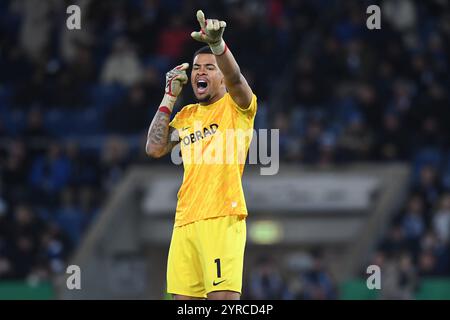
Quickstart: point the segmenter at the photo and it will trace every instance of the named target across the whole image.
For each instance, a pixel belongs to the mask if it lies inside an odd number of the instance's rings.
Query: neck
[[[226,91],[223,91],[213,96],[209,101],[205,102],[200,102],[199,104],[202,106],[206,106],[214,103],[221,99],[226,93]]]

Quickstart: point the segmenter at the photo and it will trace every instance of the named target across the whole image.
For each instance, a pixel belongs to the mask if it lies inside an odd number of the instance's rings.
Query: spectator
[[[39,241],[41,245],[38,253],[39,261],[44,270],[45,271],[51,274],[60,274],[65,271],[67,265],[63,262],[67,259],[67,254],[72,249],[67,238],[61,231],[57,225],[52,223],[48,225],[45,231],[41,233]]]
[[[336,290],[334,286],[334,282],[331,276],[328,271],[324,267],[322,258],[320,254],[316,254],[314,258],[314,264],[312,269],[304,275],[305,285],[305,298],[308,299],[320,300],[329,299],[337,299],[337,294]]]
[[[363,120],[359,114],[353,114],[349,122],[349,124],[345,129],[339,140],[339,146],[342,153],[346,155],[346,160],[351,161],[364,161],[370,158],[370,153],[372,149],[372,138],[371,134],[368,130]]]
[[[110,137],[106,142],[102,151],[101,160],[101,182],[104,190],[111,191],[112,189],[121,178],[123,174],[125,168],[128,162],[127,153],[127,146],[124,140],[118,137]]]
[[[302,144],[302,151],[304,163],[311,164],[317,163],[320,153],[320,139],[323,133],[323,127],[319,120],[314,119],[308,123],[304,140]]]
[[[384,262],[382,267],[383,272],[381,274],[381,280],[382,286],[380,294],[378,299],[384,300],[395,299],[399,299],[399,290],[400,292],[399,285],[400,281],[399,276],[399,266],[395,262],[395,258],[387,258]]]
[[[313,258],[309,252],[298,252],[300,253],[291,254],[287,256],[286,268],[283,269],[283,274],[287,274],[287,279],[286,283],[287,287],[287,292],[284,294],[283,299],[293,300],[301,300],[305,299],[306,295],[305,290],[305,279],[303,275],[307,272],[312,269],[314,262]]]
[[[62,4],[57,1],[45,1],[37,8],[33,0],[25,0],[23,1],[18,1],[11,5],[12,10],[22,12],[23,16],[23,22],[21,26],[20,43],[30,57],[35,60],[41,59],[49,43],[52,20],[48,18],[55,6]]]
[[[428,250],[421,252],[419,256],[418,266],[419,270],[419,276],[422,278],[429,277],[433,277],[438,275],[438,273],[436,269],[436,259],[432,252]]]
[[[3,169],[1,173],[2,180],[2,184],[8,188],[4,187],[4,193],[6,198],[13,202],[20,200],[22,200],[27,197],[27,183],[30,161],[25,144],[20,140],[11,140],[8,144],[8,149]]]
[[[400,31],[412,31],[416,24],[416,8],[414,4],[411,0],[389,0],[383,2],[382,9],[383,14],[389,22],[393,27]]]
[[[107,59],[103,67],[101,77],[102,82],[106,84],[112,84],[116,83],[127,87],[132,85],[141,79],[141,67],[136,53],[126,38],[118,38],[114,44],[114,48],[111,54]]]
[[[5,255],[1,253],[0,254],[0,280],[8,279],[12,278],[13,271],[12,264],[9,258]]]
[[[440,182],[437,177],[437,169],[432,165],[424,165],[420,170],[420,175],[418,185],[414,189],[414,191],[422,195],[422,196],[425,201],[427,208],[431,208],[436,201],[438,200],[439,196],[442,191],[442,187]]]
[[[438,123],[437,119],[432,116],[427,116],[422,122],[422,126],[421,130],[415,139],[416,149],[431,148],[442,148],[445,144],[445,137],[439,127],[439,123]]]
[[[400,258],[398,262],[399,266],[399,288],[400,290],[399,295],[399,299],[410,300],[414,298],[414,294],[416,290],[418,285],[418,281],[417,272],[413,263],[411,255],[407,254],[403,254]]]
[[[71,243],[71,247],[76,247],[80,241],[81,236],[83,232],[84,227],[86,223],[86,217],[82,213],[80,209],[78,204],[75,202],[76,196],[74,189],[70,188],[66,188],[61,194],[61,202],[55,214],[55,220],[60,228],[68,237]]]
[[[291,138],[292,137],[291,133],[289,120],[288,116],[284,113],[279,112],[274,115],[275,119],[274,122],[275,126],[279,131],[279,151],[280,155],[283,155],[288,158],[292,156],[299,148],[293,148]]]
[[[34,162],[32,166],[29,179],[32,187],[36,190],[36,194],[34,194],[34,200],[38,202],[42,202],[48,205],[54,205],[57,199],[57,195],[68,183],[70,175],[70,163],[61,151],[61,147],[54,142],[49,148],[46,155],[38,157]]]
[[[60,55],[63,61],[70,64],[77,60],[87,58],[82,56],[87,52],[79,52],[80,46],[88,45],[93,42],[91,31],[93,27],[90,19],[83,19],[82,23],[84,27],[80,29],[70,30],[67,28],[62,28],[60,35]],[[80,8],[80,12],[88,12],[92,4],[92,0],[85,0],[81,1],[77,1],[77,4]],[[81,64],[85,66],[87,64]]]
[[[159,26],[165,22],[165,16],[162,11],[161,4],[158,0],[144,0],[139,3],[139,7],[134,9],[138,12],[133,12],[133,21],[130,26],[130,35],[134,42],[138,44],[145,55],[153,54],[156,50],[155,49],[156,42],[159,35],[153,31],[159,28]]]
[[[372,133],[378,131],[379,129],[382,117],[382,108],[379,102],[380,97],[377,94],[373,85],[367,84],[361,84],[356,89],[357,102],[360,107],[362,113],[361,120],[366,120],[366,123]],[[374,146],[372,144],[369,150],[372,151]],[[375,155],[369,154],[371,158]]]
[[[380,160],[387,161],[392,161],[405,160],[409,156],[408,143],[409,138],[407,132],[401,128],[399,121],[398,116],[393,113],[388,113],[384,116],[383,123],[383,129],[379,135],[378,144],[378,156]]]
[[[46,149],[46,147],[51,139],[51,135],[45,127],[44,124],[42,112],[39,109],[35,108],[28,112],[27,125],[22,134],[23,139],[25,140],[30,151],[32,157],[42,154]]]
[[[257,262],[254,272],[251,273],[249,281],[249,299],[264,300],[268,299],[271,300],[277,300],[282,298],[286,287],[284,282],[275,266],[273,261],[270,257],[266,256],[261,256]]]
[[[318,74],[313,71],[317,68],[315,63],[311,57],[307,55],[303,55],[305,56],[300,57],[297,63],[297,67],[295,78],[299,80],[296,82],[295,99],[296,104],[300,104],[306,108],[312,108],[320,106],[320,104],[324,102],[324,97],[321,93],[323,89],[320,85],[321,82],[318,78]]]
[[[9,245],[10,236],[9,235],[11,231],[11,227],[8,219],[6,213],[6,204],[4,204],[3,200],[0,196],[0,279],[8,279],[13,277],[13,267],[12,262],[9,256],[11,252]]]
[[[417,283],[417,275],[413,265],[411,255],[404,253],[396,258],[388,259],[383,265],[382,277],[381,281],[383,285],[381,290],[380,299],[385,299],[408,300],[413,298]]]
[[[0,117],[0,137],[5,137],[7,136],[7,132],[4,124],[4,122]]]
[[[186,42],[190,40],[190,34],[191,30],[184,25],[184,20],[182,16],[178,15],[172,15],[169,19],[168,23],[165,27],[161,32],[157,41],[157,46],[156,51],[158,55],[165,57],[175,62],[182,55]]]
[[[400,224],[395,224],[391,226],[387,236],[381,242],[378,248],[390,258],[398,255],[402,251],[407,249],[407,244],[405,238],[404,231]]]
[[[134,85],[130,90],[128,97],[121,103],[110,110],[107,116],[107,126],[111,132],[124,134],[139,133],[148,130],[150,115],[149,108],[143,88],[139,85]]]
[[[424,208],[423,203],[420,197],[414,197],[410,199],[408,205],[407,210],[402,220],[402,227],[405,234],[406,239],[411,242],[415,243],[423,234],[425,230],[424,212]]]
[[[150,65],[145,69],[140,86],[144,92],[145,97],[144,98],[147,105],[152,111],[155,106],[159,105],[161,98],[161,93],[162,85],[160,81],[160,76],[158,71],[155,67]]]
[[[320,140],[320,153],[319,157],[318,162],[319,167],[324,168],[330,167],[339,162],[339,160],[336,154],[337,145],[336,144],[335,138],[332,134],[326,133],[328,134],[323,134]]]
[[[435,214],[433,218],[433,228],[437,235],[440,240],[449,245],[450,241],[450,194],[447,193],[442,196],[440,205],[438,210]]]
[[[30,208],[24,204],[20,204],[15,207],[13,224],[11,228],[12,243],[11,250],[11,260],[13,267],[14,278],[24,278],[29,274],[35,261],[38,248],[38,238],[43,226],[43,222],[38,219]]]
[[[430,232],[426,233],[422,239],[421,243],[421,247],[422,253],[426,252],[430,252],[433,256],[434,260],[434,274],[443,276],[449,273],[450,269],[450,255],[448,246],[440,239],[436,235],[436,234],[430,231]]]
[[[8,207],[8,205],[5,200],[2,194],[1,184],[0,187],[0,235],[5,235],[8,228],[6,226],[6,219],[5,217],[7,213]]]
[[[35,263],[35,251],[36,249],[33,241],[29,235],[17,235],[13,240],[12,257],[12,261],[14,273],[14,278],[17,279],[26,278],[30,273],[32,268]]]
[[[65,153],[68,160],[70,164],[70,175],[68,179],[68,185],[75,187],[79,187],[86,184],[97,186],[99,185],[99,169],[96,157],[88,153],[81,152],[79,144],[75,141],[69,141],[65,146]]]

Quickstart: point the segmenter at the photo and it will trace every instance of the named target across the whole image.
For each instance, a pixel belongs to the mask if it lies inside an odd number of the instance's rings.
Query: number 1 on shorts
[[[216,260],[215,258],[215,262],[217,265],[217,277],[220,278],[221,278],[221,269],[220,260],[218,257]]]

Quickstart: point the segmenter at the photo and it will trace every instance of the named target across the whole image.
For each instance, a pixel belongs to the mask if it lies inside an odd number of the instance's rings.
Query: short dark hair
[[[204,46],[202,47],[195,52],[193,56],[193,61],[197,55],[200,54],[213,54],[213,53],[210,48],[209,46]]]

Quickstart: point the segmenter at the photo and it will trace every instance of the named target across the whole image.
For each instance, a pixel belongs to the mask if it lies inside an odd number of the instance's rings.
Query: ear
[[[220,81],[221,87],[222,85],[225,86],[225,79],[223,74],[220,69],[218,69],[220,73],[221,80]]]
[[[223,76],[221,79],[220,85],[221,83],[221,87],[222,85],[226,90],[225,79]]]

